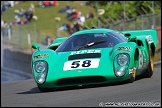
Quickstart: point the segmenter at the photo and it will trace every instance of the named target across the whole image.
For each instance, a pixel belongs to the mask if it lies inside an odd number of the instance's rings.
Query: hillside
[[[3,12],[1,16],[3,20],[4,20],[8,23],[12,22],[14,21],[15,13],[14,11],[21,8],[26,9],[28,9],[29,8],[31,3],[33,3],[35,6],[35,11],[34,16],[35,14],[38,18],[38,20],[34,21],[33,20],[30,24],[22,25],[20,26],[25,28],[23,29],[31,30],[29,31],[34,31],[34,29],[35,29],[40,32],[40,34],[44,36],[48,33],[51,37],[56,37],[57,33],[56,34],[57,29],[57,25],[55,19],[55,17],[60,17],[61,19],[58,26],[60,27],[64,22],[71,24],[73,24],[73,22],[67,20],[69,19],[66,18],[66,14],[62,14],[58,12],[60,9],[65,8],[67,2],[68,3],[69,3],[72,8],[73,6],[80,11],[81,11],[84,16],[85,16],[91,11],[95,16],[96,14],[96,13],[94,9],[92,7],[88,6],[82,6],[79,4],[85,2],[83,1],[57,1],[58,5],[56,6],[49,7],[45,8],[42,8],[38,7],[38,1],[28,1],[24,2],[21,2],[21,3],[14,6],[15,7],[10,7],[4,12]],[[63,31],[59,33],[60,36],[64,36],[69,35],[66,31]],[[1,1],[1,4],[5,3],[3,2],[5,1]],[[33,26],[34,24],[34,28]]]

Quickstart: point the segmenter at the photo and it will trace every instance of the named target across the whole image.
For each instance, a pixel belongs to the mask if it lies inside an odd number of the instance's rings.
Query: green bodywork
[[[54,50],[64,41],[69,37],[65,36],[63,37],[58,37],[55,39],[54,39],[53,43],[48,46],[48,49],[50,49]]]
[[[56,46],[67,39],[67,37],[62,38],[55,40],[54,41],[47,49],[42,50],[38,50],[33,53],[32,58],[31,65],[35,80],[39,88],[53,88],[69,86],[76,86],[81,85],[96,84],[107,83],[123,81],[131,78],[132,75],[130,70],[134,68],[134,62],[138,63],[137,64],[136,67],[137,73],[135,74],[139,75],[143,73],[147,68],[149,61],[149,49],[151,48],[153,52],[154,57],[155,55],[156,39],[157,35],[156,30],[138,30],[136,31],[129,31],[117,32],[120,33],[122,37],[123,36],[129,33],[130,35],[131,36],[127,36],[128,40],[128,42],[121,43],[116,45],[116,46],[109,48],[102,48],[88,49],[76,51],[60,52],[55,52],[51,47]],[[68,60],[68,57],[71,55],[90,53],[100,53],[102,57],[98,58],[91,58],[91,60],[99,60],[99,64],[98,67],[94,68],[80,69],[69,70],[65,70],[63,69],[65,64]],[[120,77],[117,77],[114,72],[114,71],[119,65],[117,62],[117,55],[122,54],[122,53],[130,55],[129,56],[129,62],[125,67],[126,71],[124,76]],[[42,60],[46,62],[47,64],[47,68],[46,72],[41,72],[46,74],[45,82],[41,85],[37,80],[37,78],[40,73],[35,70],[35,63]],[[85,30],[77,32],[71,35],[71,36],[75,36],[79,34],[96,33],[104,33],[109,32],[114,30],[106,29],[91,29],[89,30]],[[129,51],[128,49],[120,49],[125,47],[129,47]],[[153,42],[152,40],[147,40],[146,37],[150,39],[153,38]],[[142,64],[139,69],[140,62],[142,62]],[[39,48],[36,44],[37,47],[31,46],[34,48]],[[84,59],[80,59],[84,61],[88,58]],[[142,56],[142,61],[140,57],[140,56]],[[77,61],[75,60],[70,60],[73,61]]]

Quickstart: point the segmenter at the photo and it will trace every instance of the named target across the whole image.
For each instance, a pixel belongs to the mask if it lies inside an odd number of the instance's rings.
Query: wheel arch
[[[155,50],[156,48],[154,44],[155,43],[148,44],[147,40],[146,42],[148,53],[150,48],[151,48],[153,56],[154,58],[155,54]]]

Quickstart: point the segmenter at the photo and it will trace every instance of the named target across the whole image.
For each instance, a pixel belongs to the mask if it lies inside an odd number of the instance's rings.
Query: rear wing
[[[126,34],[130,34],[130,37],[128,38],[134,38],[138,36],[148,36],[148,35],[152,37],[155,47],[156,47],[157,41],[157,31],[154,29],[150,29],[146,30],[137,30],[127,31],[123,31],[121,32],[125,35]]]

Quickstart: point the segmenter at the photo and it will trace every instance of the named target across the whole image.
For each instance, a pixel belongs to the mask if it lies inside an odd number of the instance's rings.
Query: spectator
[[[45,7],[46,7],[50,6],[50,2],[48,1],[44,1],[44,3]]]
[[[11,7],[14,7],[14,1],[9,1]]]
[[[7,7],[4,3],[1,8],[2,13],[3,12],[6,11]]]
[[[73,10],[70,9],[66,10],[67,15],[66,18],[68,18],[72,15],[72,11]]]
[[[16,11],[16,13],[19,17],[23,17],[25,13],[25,11],[22,7],[21,9],[18,10],[20,11]]]
[[[15,22],[14,20],[13,24],[21,24],[21,20],[19,16],[17,15],[15,15]]]
[[[51,38],[49,34],[47,32],[45,40],[42,41],[42,44],[45,45],[49,45],[50,43]]]
[[[1,18],[1,28],[3,28],[4,24],[4,22]]]
[[[67,8],[63,8],[58,11],[61,13],[69,13],[69,10],[71,14],[70,6],[67,2],[66,7]]]
[[[79,22],[80,21],[76,21],[75,23],[74,21],[74,29],[73,27],[74,32],[80,31],[81,30],[81,26]]]
[[[58,30],[59,32],[65,30],[67,30],[67,24],[65,22]]]
[[[92,12],[88,12],[90,13],[88,14],[86,19],[90,19],[91,17],[93,20],[94,16]]]
[[[69,10],[70,8],[70,7],[69,3],[66,3],[66,9]]]
[[[67,31],[71,36],[72,32],[73,34],[71,26],[68,24],[66,25]]]
[[[86,20],[85,16],[81,15],[79,19],[80,19],[81,25],[83,25],[84,24]]]
[[[44,8],[45,6],[43,1],[39,1],[38,3],[38,7],[40,7]]]
[[[27,16],[26,19],[27,17],[28,22],[30,22],[32,20],[33,16],[33,12],[31,10],[30,12]]]
[[[24,18],[21,22],[22,25],[29,23],[28,22],[27,18]]]
[[[8,34],[8,28],[7,30],[8,25],[6,21],[1,20],[1,31],[3,36],[7,36]]]
[[[35,12],[35,7],[33,3],[31,3],[29,9],[30,11]]]
[[[51,6],[56,6],[57,4],[57,2],[55,1],[50,1]]]
[[[5,5],[8,7],[11,7],[11,5],[9,1],[5,1],[4,4]]]
[[[70,20],[73,21],[78,18],[79,14],[79,11],[77,10],[76,9],[73,15],[72,15]]]

